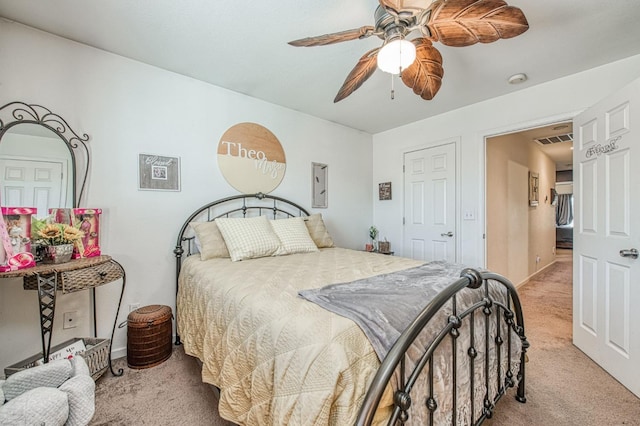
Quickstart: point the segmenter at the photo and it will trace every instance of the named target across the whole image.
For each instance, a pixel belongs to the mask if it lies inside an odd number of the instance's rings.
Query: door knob
[[[454,233],[450,231],[446,233],[441,233],[441,236],[443,237],[447,236],[445,237],[453,237]]]
[[[619,254],[620,254],[621,257],[629,257],[633,259],[637,259],[639,254],[639,252],[637,249],[633,248],[632,248],[628,250],[620,250]]]

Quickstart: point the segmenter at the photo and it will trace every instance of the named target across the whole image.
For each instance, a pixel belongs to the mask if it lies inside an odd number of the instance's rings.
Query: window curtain
[[[573,217],[572,194],[559,194],[557,203],[556,208],[556,226],[565,226],[573,222]]]

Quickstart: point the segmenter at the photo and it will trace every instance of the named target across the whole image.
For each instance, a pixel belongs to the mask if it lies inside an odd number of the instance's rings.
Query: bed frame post
[[[178,243],[173,251],[176,258],[176,300],[177,302],[178,282],[178,278],[180,273],[182,260],[182,256],[184,252],[181,242],[181,238],[180,237]],[[176,323],[175,345],[181,345],[181,341],[180,336],[178,331],[177,320]],[[180,234],[182,237],[182,232]],[[177,311],[177,305],[176,308]]]

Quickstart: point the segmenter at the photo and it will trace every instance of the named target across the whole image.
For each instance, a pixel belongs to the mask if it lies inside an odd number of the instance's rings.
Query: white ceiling
[[[445,74],[441,89],[432,101],[424,101],[396,79],[395,100],[390,99],[391,77],[379,70],[353,94],[336,105],[332,101],[346,76],[365,52],[381,44],[377,37],[320,47],[303,48],[287,45],[290,40],[374,24],[373,14],[378,0],[236,0],[232,1],[190,0],[0,0],[0,16],[92,46],[305,113],[373,134],[490,98],[535,85],[640,53],[640,0],[510,0],[509,4],[521,8],[529,21],[530,29],[518,37],[489,44],[457,48],[436,44],[443,57]],[[508,85],[507,78],[515,73],[526,73],[530,79],[522,85]]]

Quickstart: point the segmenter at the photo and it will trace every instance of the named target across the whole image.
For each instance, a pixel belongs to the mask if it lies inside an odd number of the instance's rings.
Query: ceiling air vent
[[[569,141],[573,141],[573,134],[571,133],[566,133],[568,134],[563,134],[546,137],[538,138],[534,139],[534,141],[542,145],[547,145],[556,143]]]

